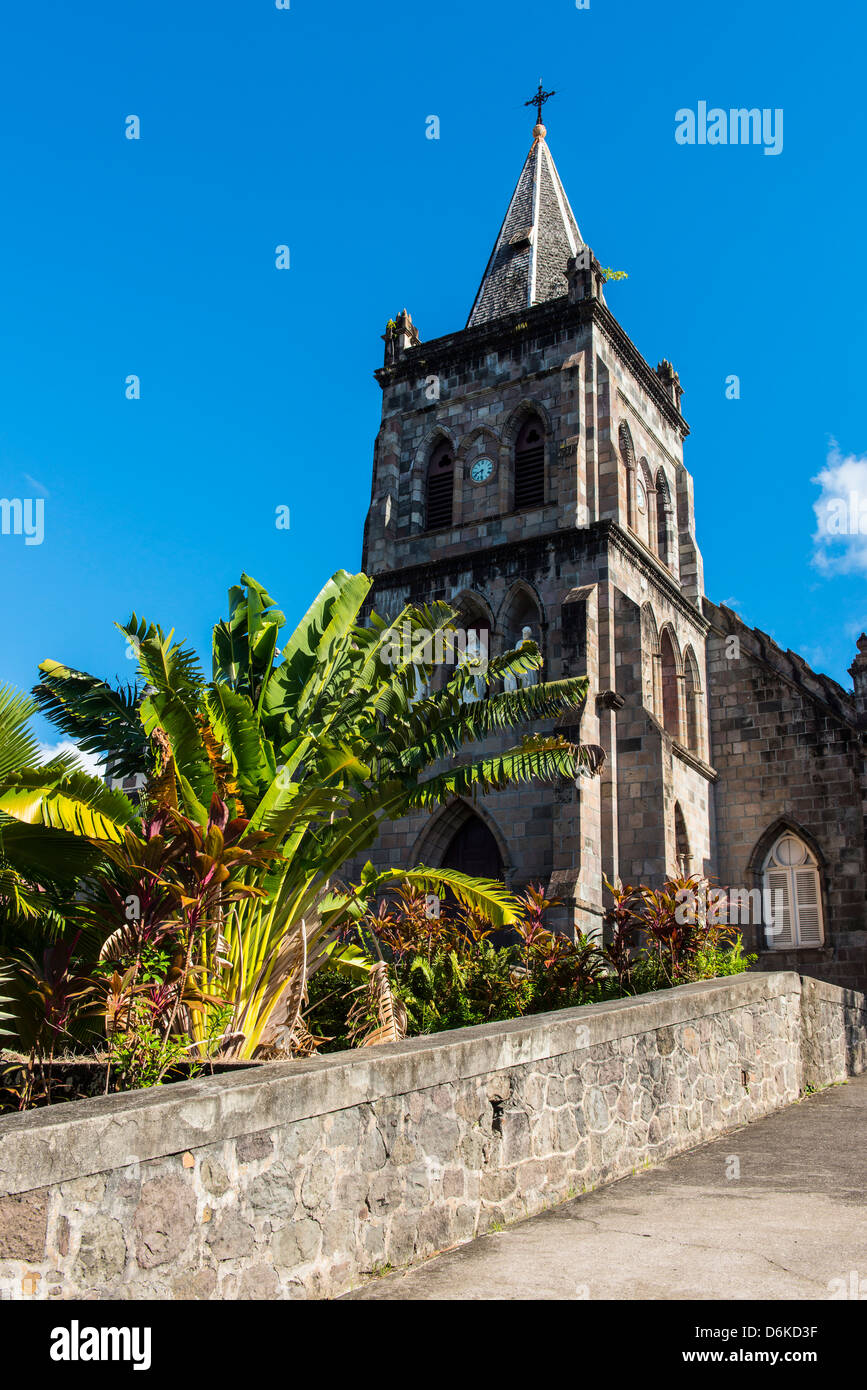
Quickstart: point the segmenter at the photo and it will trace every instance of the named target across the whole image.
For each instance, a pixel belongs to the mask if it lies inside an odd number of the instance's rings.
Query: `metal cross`
[[[556,91],[546,92],[544,91],[542,82],[540,78],[537,94],[531,100],[524,103],[526,106],[535,105],[538,111],[538,124],[542,124],[542,109],[544,105],[552,96],[556,95]]]

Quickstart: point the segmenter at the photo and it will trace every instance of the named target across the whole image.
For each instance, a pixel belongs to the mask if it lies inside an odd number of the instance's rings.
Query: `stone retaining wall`
[[[820,1087],[867,1068],[867,1001],[864,996],[785,972],[712,981],[651,995],[294,1063],[278,1063],[161,1089],[84,1101],[0,1120],[0,1296],[8,1298],[300,1298],[338,1295],[386,1264],[399,1267],[702,1142],[792,1102],[809,1086]]]

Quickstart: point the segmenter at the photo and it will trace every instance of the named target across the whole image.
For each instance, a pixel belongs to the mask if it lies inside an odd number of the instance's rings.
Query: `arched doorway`
[[[496,839],[486,824],[476,814],[470,814],[450,840],[441,861],[442,868],[450,868],[471,876],[488,878],[503,881],[505,876],[503,861]]]

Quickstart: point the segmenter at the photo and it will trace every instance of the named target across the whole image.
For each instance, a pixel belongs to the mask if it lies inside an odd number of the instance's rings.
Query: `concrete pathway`
[[[378,1278],[346,1297],[352,1299],[418,1300],[641,1299],[662,1300],[793,1299],[828,1300],[836,1288],[867,1295],[867,1074],[823,1092],[695,1150],[425,1262],[409,1271]]]

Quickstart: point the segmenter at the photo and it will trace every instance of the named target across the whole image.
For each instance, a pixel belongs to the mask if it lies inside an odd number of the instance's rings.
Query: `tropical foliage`
[[[126,826],[135,819],[135,812],[126,797],[109,791],[102,780],[83,774],[73,755],[61,755],[42,762],[39,744],[29,725],[37,706],[31,698],[0,685],[0,948],[19,938],[22,926],[29,922],[60,923],[63,906],[79,880],[99,858],[90,841],[120,840]]]
[[[519,901],[519,918],[512,942],[498,945],[487,925],[468,909],[447,910],[432,919],[424,895],[406,886],[341,933],[340,951],[348,952],[352,967],[348,969],[338,953],[311,983],[306,1021],[311,1037],[326,1050],[378,1042],[601,1001],[748,969],[756,958],[744,955],[740,935],[701,919],[683,924],[676,919],[685,894],[700,887],[697,878],[672,878],[661,889],[613,887],[606,946],[578,934],[575,939],[549,929],[545,920],[554,903],[547,901],[540,886],[529,888]],[[356,982],[359,958],[375,964],[370,982]]]
[[[584,678],[525,685],[518,678],[542,666],[539,652],[530,641],[484,666],[469,660],[437,691],[432,662],[385,659],[386,619],[367,611],[371,580],[341,571],[330,579],[291,636],[281,645],[285,618],[264,588],[246,576],[229,593],[229,616],[214,627],[209,680],[195,653],[157,625],[134,616],[120,629],[137,661],[136,680],[121,688],[53,660],[44,662],[34,697],[40,710],[82,749],[101,758],[114,777],[136,774],[147,780],[142,808],[59,760],[38,769],[35,744],[21,727],[34,706],[18,697],[4,729],[0,706],[0,823],[4,852],[0,892],[5,916],[16,922],[57,913],[54,936],[66,934],[70,979],[87,964],[82,1010],[99,1016],[110,1044],[129,1053],[129,1033],[150,1028],[172,1066],[178,1036],[192,1055],[263,1056],[304,1043],[303,1004],[309,976],[330,957],[334,934],[402,882],[425,894],[449,894],[493,928],[516,926],[520,905],[499,885],[437,868],[375,872],[369,867],[351,890],[337,878],[343,866],[373,844],[383,822],[520,781],[571,779],[600,770],[602,751],[574,744],[555,725],[575,725],[587,692]],[[456,613],[445,604],[407,608],[390,625],[410,632],[409,651],[418,659],[417,637],[455,634]],[[161,1080],[165,1070],[156,1045],[125,1067]],[[85,881],[88,891],[71,904],[71,885]],[[368,962],[367,987],[384,975]],[[504,749],[504,735],[517,726],[521,735]],[[50,849],[57,860],[55,875],[43,861]]]

